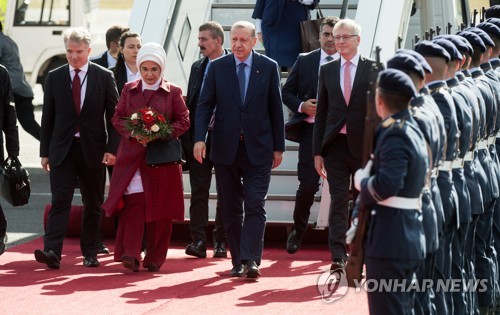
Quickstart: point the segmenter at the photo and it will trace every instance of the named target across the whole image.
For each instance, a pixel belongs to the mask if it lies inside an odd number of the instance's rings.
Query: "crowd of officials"
[[[127,130],[124,118],[147,106],[165,114],[172,125],[171,138],[182,138],[191,186],[190,227],[192,242],[186,248],[186,255],[206,258],[209,190],[214,167],[218,194],[214,234],[214,257],[225,258],[230,250],[233,277],[259,278],[266,220],[265,201],[273,168],[279,166],[284,156],[286,138],[299,143],[298,178],[293,228],[285,246],[290,255],[299,251],[306,231],[311,208],[322,177],[329,182],[330,201],[328,245],[331,253],[330,271],[345,270],[348,257],[347,245],[352,243],[358,226],[359,204],[366,206],[370,219],[365,245],[366,280],[398,280],[403,284],[393,289],[368,291],[370,314],[495,314],[500,308],[500,273],[497,256],[500,249],[500,164],[497,152],[500,118],[500,5],[487,9],[485,21],[452,34],[442,35],[416,43],[413,50],[399,48],[384,66],[360,54],[361,28],[354,20],[325,17],[319,33],[320,49],[296,55],[293,66],[277,57],[268,36],[263,34],[267,57],[254,50],[259,34],[253,24],[242,20],[230,26],[231,53],[223,48],[224,30],[218,22],[207,22],[199,27],[198,44],[202,58],[192,64],[186,99],[180,88],[165,79],[168,75],[165,51],[156,43],[142,43],[139,35],[125,28],[112,27],[107,38],[108,50],[90,61],[91,35],[83,28],[70,28],[62,34],[68,63],[50,72],[44,85],[44,103],[40,136],[41,165],[50,175],[52,199],[42,248],[34,252],[37,261],[58,270],[75,187],[78,181],[84,206],[80,241],[84,267],[99,267],[97,254],[107,252],[99,234],[102,211],[118,217],[113,259],[136,273],[142,267],[156,273],[166,260],[173,222],[184,220],[181,164],[150,168],[144,160],[149,139]],[[14,108],[10,105],[11,89],[6,70],[0,66],[0,114],[8,155],[18,156],[19,146]],[[376,77],[373,104],[380,121],[374,133],[374,149],[368,162],[363,165],[363,148],[370,81]],[[0,209],[0,255],[5,248],[6,221]],[[254,17],[262,18],[262,32],[266,27],[262,11],[266,1],[257,1]],[[105,165],[111,177],[108,199],[104,200]],[[285,84],[281,89],[279,67],[291,68]],[[458,281],[458,287],[447,291],[438,285],[450,279]],[[294,4],[307,11],[314,2],[303,0]],[[285,125],[283,103],[294,113]],[[480,290],[467,287],[470,282],[480,282]],[[349,199],[356,201],[353,213],[349,209]]]

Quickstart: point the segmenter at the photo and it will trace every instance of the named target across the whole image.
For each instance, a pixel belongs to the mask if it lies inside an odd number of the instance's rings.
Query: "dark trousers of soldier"
[[[299,184],[296,194],[296,201],[293,216],[294,222],[294,226],[296,233],[296,238],[301,240],[306,232],[310,214],[310,209],[314,201],[315,195],[319,188],[319,175],[315,169],[314,163],[314,159],[312,151],[312,146],[313,124],[306,123],[308,124],[303,124],[302,131],[302,137],[299,146],[299,151],[297,168]]]
[[[436,255],[436,261],[434,273],[434,288],[435,296],[434,303],[436,307],[437,314],[452,314],[453,304],[451,292],[446,292],[441,288],[438,287],[439,282],[444,283],[449,279],[451,279],[451,269],[452,261],[451,246],[456,228],[456,213],[457,197],[455,188],[452,181],[452,176],[451,172],[445,171],[440,171],[437,180],[445,214],[445,227],[442,235],[440,239],[439,249]]]
[[[475,240],[475,234],[478,218],[479,220],[479,215],[473,215],[472,222],[469,224],[466,238],[465,255],[465,260],[464,265],[466,269],[467,275],[467,279],[472,283],[476,283],[475,262],[475,250],[474,246]],[[477,290],[469,290],[467,293],[468,305],[467,310],[467,314],[478,314],[479,308]]]
[[[426,285],[426,279],[432,279],[435,260],[435,255],[439,245],[439,239],[436,212],[432,199],[432,195],[430,189],[424,189],[422,196],[422,223],[426,240],[426,256],[424,262],[419,267],[416,273],[416,276],[422,289],[416,293],[415,302],[415,314],[434,314],[435,312],[432,300],[434,296],[433,288]]]
[[[40,140],[40,126],[35,119],[34,112],[34,107],[32,103],[33,97],[25,97],[20,95],[16,93],[13,93],[15,105],[16,112],[18,120],[24,130],[38,140]]]
[[[415,279],[415,272],[423,261],[419,260],[406,260],[384,259],[379,259],[371,257],[365,257],[366,269],[366,278],[372,280],[376,280],[379,285],[379,287],[376,291],[368,285],[368,295],[369,313],[372,315],[397,315],[414,314],[415,291],[407,289]],[[394,285],[395,290],[386,290],[380,287],[385,280],[385,283],[396,282],[399,286]]]
[[[454,186],[457,192],[458,202],[458,215],[457,220],[454,225],[455,230],[453,239],[451,244],[452,260],[451,272],[452,278],[456,281],[460,280],[461,285],[458,290],[452,290],[453,314],[462,314],[466,315],[466,305],[465,283],[466,276],[464,269],[464,262],[465,242],[467,234],[468,223],[471,219],[471,199],[468,187],[466,181],[463,167],[456,167],[452,170]]]
[[[207,237],[206,233],[209,217],[209,193],[212,177],[213,162],[209,159],[211,143],[211,131],[209,131],[206,143],[206,157],[201,164],[193,160],[189,169],[189,174],[191,190],[190,219],[190,233],[193,241],[200,240],[207,244]],[[218,196],[216,208],[215,225],[213,232],[213,238],[214,242],[226,242],[225,232],[220,212],[222,205],[222,195],[217,193]]]
[[[500,201],[498,200],[496,201],[493,217],[493,224],[492,228],[493,240],[494,245],[497,256],[497,260],[496,261],[498,266],[498,256],[500,252]],[[496,298],[496,306],[495,311],[500,314],[500,293]],[[497,269],[497,275],[496,280],[495,278],[497,284],[500,283],[500,273],[498,273],[498,267]]]

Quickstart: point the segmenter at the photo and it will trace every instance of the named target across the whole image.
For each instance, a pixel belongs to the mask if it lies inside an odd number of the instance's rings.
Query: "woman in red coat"
[[[115,128],[122,136],[110,185],[109,195],[103,207],[107,215],[119,215],[119,223],[115,243],[114,260],[122,262],[123,266],[134,271],[138,271],[141,257],[141,245],[145,224],[146,228],[147,251],[142,266],[152,272],[158,271],[165,260],[169,245],[173,220],[184,221],[184,204],[181,165],[164,166],[156,168],[147,166],[145,162],[146,146],[148,139],[133,135],[126,128],[124,118],[129,117],[141,108],[150,107],[163,114],[174,127],[170,138],[177,138],[189,128],[189,112],[182,97],[181,89],[165,80],[162,75],[165,65],[166,57],[163,48],[155,43],[149,43],[142,46],[137,57],[137,63],[141,76],[140,80],[128,83],[124,87],[112,121]],[[121,203],[123,199],[123,209],[118,209]]]

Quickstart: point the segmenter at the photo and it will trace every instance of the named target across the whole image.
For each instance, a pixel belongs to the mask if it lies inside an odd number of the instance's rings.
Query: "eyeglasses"
[[[341,40],[346,41],[351,38],[354,37],[359,36],[357,35],[335,35],[337,36],[333,36],[333,38],[335,41],[339,41]]]

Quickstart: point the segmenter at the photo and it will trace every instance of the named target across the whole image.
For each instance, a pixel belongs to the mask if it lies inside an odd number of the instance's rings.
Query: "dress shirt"
[[[127,65],[125,62],[125,66],[127,75],[127,83],[130,82],[136,81],[136,80],[140,79],[140,72],[139,70],[134,74]]]
[[[107,51],[106,54],[107,55],[108,69],[111,68],[115,67],[117,62],[117,60],[111,55],[109,51]]]

